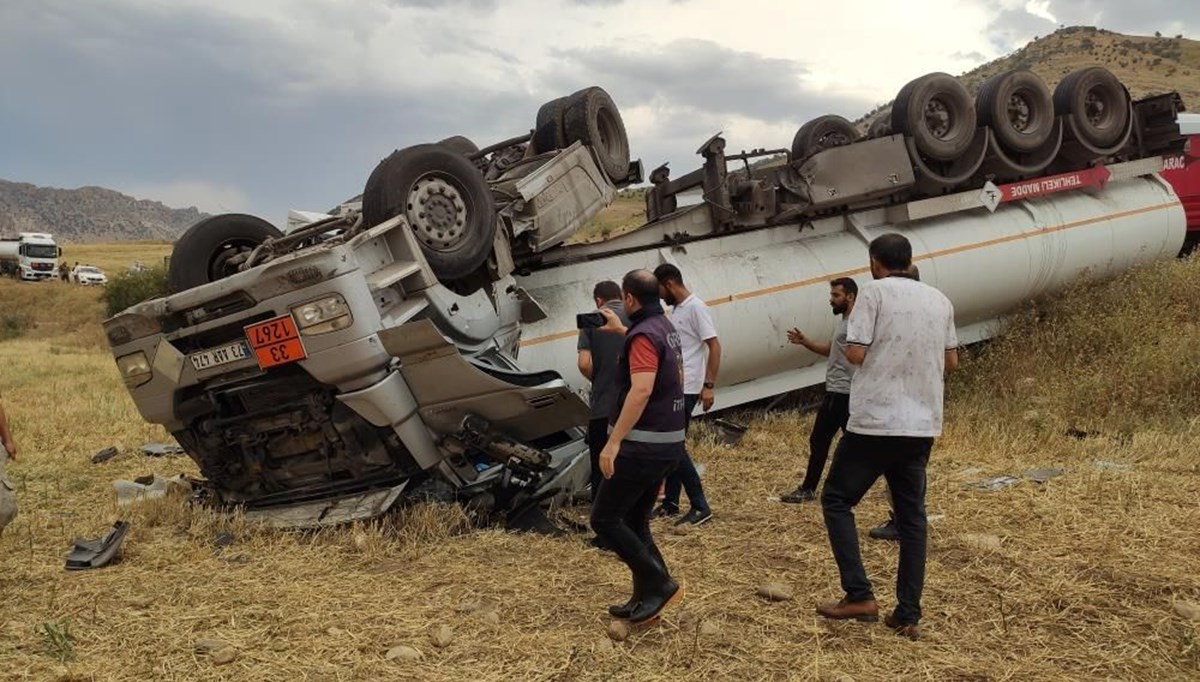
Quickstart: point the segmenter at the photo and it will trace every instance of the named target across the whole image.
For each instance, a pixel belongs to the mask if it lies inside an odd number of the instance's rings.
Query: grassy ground
[[[599,241],[620,235],[645,223],[645,201],[643,197],[619,196],[616,200],[593,220],[572,236],[568,243],[587,243]]]
[[[935,449],[929,472],[930,545],[924,641],[913,643],[891,636],[882,626],[824,622],[811,613],[814,602],[838,595],[837,579],[817,506],[781,506],[774,497],[796,485],[811,419],[794,413],[746,415],[752,426],[739,447],[723,449],[700,427],[692,450],[703,462],[717,518],[687,535],[659,528],[664,553],[689,595],[666,623],[614,645],[605,637],[604,605],[624,600],[629,577],[617,561],[586,547],[581,537],[557,539],[468,530],[455,509],[422,508],[382,523],[306,535],[262,531],[166,500],[120,510],[112,499],[111,480],[148,473],[196,473],[188,459],[143,459],[134,449],[166,435],[141,421],[90,326],[100,317],[95,309],[82,326],[0,342],[0,382],[23,458],[10,468],[24,511],[0,539],[0,678],[7,680],[663,680],[674,679],[1185,680],[1200,677],[1200,624],[1173,611],[1179,602],[1200,602],[1200,360],[1200,261],[1159,264],[1103,286],[1087,286],[1017,317],[1012,334],[975,356],[950,383],[947,431]],[[133,523],[122,562],[95,572],[67,573],[61,566],[74,536],[96,537],[118,517]],[[892,607],[896,546],[863,540],[864,559],[884,608]],[[6,305],[29,292],[57,292],[36,307],[43,318],[77,316],[86,307],[71,289],[49,285],[0,291]],[[971,481],[1043,467],[1061,467],[1064,476],[990,492],[965,486]],[[193,649],[200,639],[222,639],[238,651],[237,659],[223,666]],[[754,596],[756,585],[770,581],[790,586],[794,600],[770,604]],[[878,489],[858,509],[862,531],[887,515]],[[420,650],[423,661],[388,660],[386,652],[397,644]],[[105,464],[90,464],[92,453],[116,443],[123,453]],[[432,630],[448,627],[442,648],[431,642]],[[220,532],[233,533],[233,545],[217,547]]]

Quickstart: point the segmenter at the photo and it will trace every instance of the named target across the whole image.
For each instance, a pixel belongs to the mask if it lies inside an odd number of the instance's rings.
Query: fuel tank
[[[723,349],[715,408],[722,409],[824,382],[824,358],[787,343],[786,331],[797,326],[813,339],[828,340],[836,324],[828,303],[828,280],[848,275],[862,283],[869,279],[867,242],[880,234],[897,231],[910,239],[922,281],[938,288],[952,300],[961,341],[967,344],[996,334],[999,318],[1027,300],[1051,293],[1084,274],[1108,278],[1138,264],[1175,256],[1184,242],[1186,219],[1174,189],[1156,173],[1113,180],[1099,189],[1067,192],[1001,204],[993,211],[979,205],[926,217],[909,206],[894,206],[796,224],[719,235],[538,270],[517,281],[549,313],[546,319],[523,326],[518,360],[522,366],[557,370],[576,389],[585,393],[589,386],[577,370],[575,314],[594,309],[590,291],[601,279],[619,281],[627,271],[671,262],[680,268],[687,286],[710,306]],[[696,225],[708,207],[699,204],[676,212],[681,223]]]

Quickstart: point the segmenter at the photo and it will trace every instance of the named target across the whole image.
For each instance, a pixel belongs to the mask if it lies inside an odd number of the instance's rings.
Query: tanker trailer
[[[727,408],[824,382],[824,359],[786,343],[786,330],[798,326],[815,338],[828,339],[835,326],[827,305],[827,281],[837,277],[869,278],[867,243],[880,234],[897,231],[911,240],[923,280],[944,292],[954,304],[960,339],[967,344],[996,334],[999,318],[1023,302],[1052,292],[1083,274],[1106,278],[1140,263],[1176,255],[1184,241],[1186,217],[1173,188],[1159,175],[1165,160],[1184,149],[1175,116],[1182,104],[1174,93],[1131,103],[1123,86],[1105,70],[1091,67],[1067,76],[1053,93],[1030,71],[1009,71],[985,82],[975,104],[954,78],[934,73],[902,88],[890,118],[862,138],[847,120],[823,116],[799,128],[791,149],[725,155],[725,141],[717,135],[699,148],[704,167],[673,181],[663,166],[650,174],[655,187],[647,196],[647,225],[600,243],[562,246],[525,264],[517,283],[549,313],[545,319],[523,326],[517,360],[525,367],[554,368],[580,390],[587,389],[576,373],[574,313],[590,305],[594,283],[668,262],[679,267],[691,289],[711,306],[724,351],[716,391],[716,409]],[[747,160],[773,154],[787,155],[787,164],[764,171],[749,168]],[[700,189],[702,203],[677,209],[677,195]],[[741,162],[745,169],[732,171],[729,162]]]

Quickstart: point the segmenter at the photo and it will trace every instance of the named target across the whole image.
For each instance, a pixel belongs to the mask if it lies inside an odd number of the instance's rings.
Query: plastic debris
[[[183,448],[176,444],[162,443],[150,443],[142,446],[141,451],[144,455],[153,457],[174,456],[186,454]]]
[[[98,452],[92,457],[91,462],[94,464],[98,464],[113,458],[119,454],[118,448],[114,446],[103,449]]]
[[[72,550],[66,560],[65,569],[70,570],[85,570],[99,568],[109,564],[119,556],[121,546],[129,528],[128,522],[118,520],[103,538],[94,540],[76,539]]]
[[[113,484],[119,506],[125,506],[140,501],[165,497],[172,490],[178,490],[188,492],[192,490],[191,485],[183,474],[168,478],[154,474],[139,477],[131,481],[127,480],[116,480]]]

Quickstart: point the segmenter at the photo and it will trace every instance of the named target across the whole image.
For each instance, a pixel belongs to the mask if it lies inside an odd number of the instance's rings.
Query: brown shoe
[[[916,624],[907,624],[896,621],[894,615],[890,615],[885,618],[885,625],[892,630],[898,635],[916,641],[920,639],[921,629],[920,625]]]
[[[851,602],[843,599],[837,602],[830,602],[816,606],[817,613],[826,618],[838,620],[852,619],[863,622],[876,622],[878,618],[878,606],[876,600],[869,600],[857,602]]]

